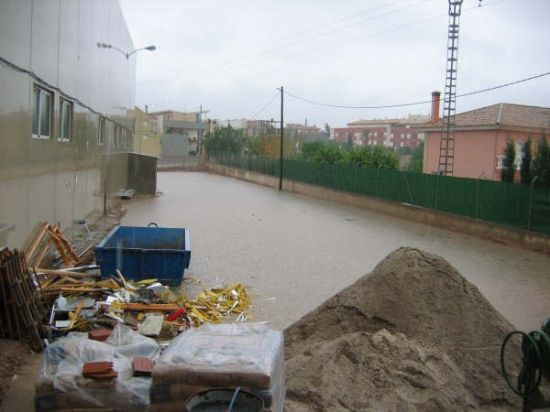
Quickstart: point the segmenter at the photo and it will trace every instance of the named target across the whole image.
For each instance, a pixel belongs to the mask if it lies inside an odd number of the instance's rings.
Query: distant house
[[[303,142],[324,141],[329,141],[329,134],[321,129],[315,125],[307,125],[307,118],[304,124],[294,123],[287,123],[285,127],[285,135],[290,138],[297,139]]]
[[[187,113],[174,111],[163,111],[150,113],[152,116],[156,117],[162,126],[161,147],[161,159],[170,160],[180,159],[186,156],[191,155],[195,156],[198,151],[203,136],[207,130],[208,124],[202,121],[202,112],[191,112]]]
[[[156,116],[140,109],[137,105],[136,108],[129,113],[134,122],[134,150],[135,152],[151,156],[159,157],[161,153],[161,134],[162,124]]]
[[[331,131],[331,140],[343,143],[351,143],[354,147],[375,146],[379,145],[395,149],[407,147],[412,149],[416,148],[423,138],[423,134],[414,128],[416,125],[425,123],[429,118],[429,116],[417,115],[411,115],[406,118],[384,119],[360,120],[348,123],[346,128],[333,128]]]
[[[516,146],[516,166],[519,171],[521,160],[521,149],[526,140],[531,137],[533,150],[536,150],[537,145],[543,133],[550,134],[550,108],[504,103],[500,103],[461,113],[456,115],[455,122],[454,177],[481,178],[499,180],[503,164],[503,152],[508,138],[514,141]],[[425,140],[423,166],[423,173],[438,173],[442,125],[439,116],[439,103],[432,107],[432,121],[415,129],[425,134]]]

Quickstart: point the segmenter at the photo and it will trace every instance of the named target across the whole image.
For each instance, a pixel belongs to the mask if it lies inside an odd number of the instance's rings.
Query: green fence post
[[[480,183],[481,179],[479,177],[477,181],[476,194],[476,200],[475,215],[475,219],[478,219],[479,213],[479,205],[480,187]]]
[[[531,230],[532,221],[533,205],[534,185],[536,181],[537,181],[539,177],[535,176],[532,181],[530,186],[531,186],[530,191],[530,195],[529,210],[528,215],[527,230]]]
[[[380,189],[379,185],[380,177],[380,168],[379,166],[377,170],[376,187],[376,196],[379,197],[380,197]]]
[[[438,194],[439,188],[439,183],[441,175],[437,173],[436,178],[434,194],[434,209],[438,210],[438,200],[439,192]]]

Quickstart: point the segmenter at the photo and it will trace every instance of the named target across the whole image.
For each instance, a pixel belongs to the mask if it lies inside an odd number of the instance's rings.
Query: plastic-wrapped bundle
[[[141,336],[124,325],[117,325],[113,331],[111,342],[100,342],[88,339],[85,334],[71,334],[54,342],[45,349],[43,362],[35,384],[35,406],[37,411],[46,411],[78,408],[96,410],[102,408],[108,408],[112,410],[143,410],[148,406],[151,378],[133,377],[132,360],[133,356],[147,356],[152,357],[158,355],[158,345],[154,340]],[[106,361],[113,362],[113,368],[118,374],[117,378],[108,380],[98,380],[82,377],[82,367],[86,362]]]
[[[169,410],[183,407],[188,397],[203,390],[217,388],[234,388],[239,387],[258,396],[263,399],[265,407],[274,411],[282,411],[285,399],[283,337],[282,332],[269,329],[264,324],[232,324],[208,325],[186,331],[176,338],[160,357],[153,370],[153,385],[151,389],[151,410]]]

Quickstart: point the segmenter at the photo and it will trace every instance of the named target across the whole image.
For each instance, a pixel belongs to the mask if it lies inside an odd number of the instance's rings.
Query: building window
[[[497,162],[496,169],[499,170],[503,169],[503,164],[505,157],[504,155],[498,155],[497,158]]]
[[[100,147],[104,144],[105,136],[105,118],[100,116],[98,120],[98,125],[97,142]]]
[[[32,134],[34,138],[41,138],[45,139],[50,138],[51,134],[53,113],[52,112],[52,107],[53,93],[47,90],[37,86],[33,86],[32,103]]]
[[[114,141],[113,145],[117,148],[120,147],[120,126],[116,125],[114,127]]]
[[[59,123],[59,141],[70,141],[72,137],[73,111],[73,103],[65,99],[61,98],[60,100]]]

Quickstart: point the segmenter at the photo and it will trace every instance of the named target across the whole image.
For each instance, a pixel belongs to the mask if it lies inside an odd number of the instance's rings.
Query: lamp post
[[[142,48],[133,50],[129,52],[126,52],[110,44],[102,43],[97,43],[97,48],[102,48],[113,49],[119,52],[125,56],[127,60],[128,60],[130,56],[138,52],[143,50],[152,51],[156,50],[156,46],[152,45]]]

